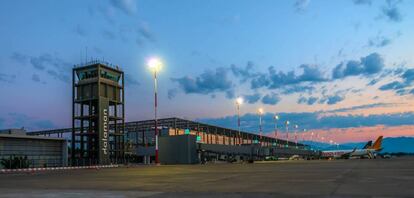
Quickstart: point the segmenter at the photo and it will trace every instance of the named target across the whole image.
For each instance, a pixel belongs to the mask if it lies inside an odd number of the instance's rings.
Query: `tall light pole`
[[[275,146],[277,147],[278,142],[277,135],[278,137],[277,128],[277,121],[279,120],[279,116],[277,115],[275,115],[274,118],[274,128],[276,144]]]
[[[243,102],[243,98],[239,97],[236,100],[237,114],[238,118],[237,122],[238,126],[239,144],[240,146],[242,143],[241,131],[240,124],[240,106]]]
[[[264,112],[263,108],[259,108],[258,110],[259,118],[259,132],[260,136],[259,134],[260,140],[260,145],[262,145],[262,116]]]
[[[310,142],[311,140],[310,146],[311,144],[311,151],[312,149],[312,144],[314,144],[313,139],[314,132],[312,130],[311,135],[311,137]],[[317,138],[316,137],[316,139],[317,139]]]
[[[298,148],[298,144],[296,143],[298,143],[297,138],[297,131],[299,126],[298,126],[296,123],[294,127],[295,129],[294,133],[295,137],[295,144],[296,150]]]
[[[319,138],[319,133],[316,133],[315,143],[316,141],[320,141]],[[312,133],[313,135],[313,132]]]
[[[313,142],[313,138],[314,132],[311,132],[311,140],[309,141]],[[317,138],[316,137],[316,139],[317,139]]]
[[[162,62],[157,58],[153,58],[149,59],[147,64],[150,69],[153,73],[154,79],[154,111],[155,131],[155,163],[158,164],[159,164],[159,160],[158,143],[158,130],[157,111],[158,106],[157,95],[157,73],[161,70],[162,64]]]
[[[286,147],[290,146],[288,145],[289,137],[289,130],[288,132],[289,121],[287,121],[285,122],[286,128],[286,138],[287,136],[286,141]]]
[[[303,129],[302,140],[303,141],[305,141],[305,137],[306,135],[307,129]]]
[[[305,137],[304,136],[306,135],[307,129],[303,129],[302,138],[302,143],[306,142],[305,141]]]

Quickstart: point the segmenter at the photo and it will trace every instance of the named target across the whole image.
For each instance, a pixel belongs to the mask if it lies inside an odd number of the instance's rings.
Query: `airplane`
[[[379,136],[376,141],[372,145],[372,141],[367,142],[367,144],[361,149],[354,148],[353,150],[347,149],[349,150],[338,150],[322,151],[321,153],[321,157],[324,158],[332,158],[336,159],[341,158],[341,159],[358,158],[364,158],[366,157],[371,159],[376,157],[376,153],[382,150],[381,144],[382,145],[383,136]]]
[[[372,140],[368,141],[367,143],[363,148],[363,149],[367,149],[372,146]]]

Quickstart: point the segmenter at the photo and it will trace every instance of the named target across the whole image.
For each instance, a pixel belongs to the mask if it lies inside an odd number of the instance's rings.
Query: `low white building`
[[[24,159],[24,163],[28,163],[30,167],[52,167],[67,166],[67,156],[68,152],[67,147],[67,141],[63,138],[57,138],[37,136],[32,136],[26,135],[26,132],[22,129],[8,129],[6,130],[0,130],[0,168],[6,168],[2,164],[6,162],[10,164],[10,159],[16,158],[20,159]]]

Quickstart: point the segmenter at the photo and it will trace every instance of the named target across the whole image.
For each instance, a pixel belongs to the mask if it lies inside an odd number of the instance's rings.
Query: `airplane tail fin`
[[[367,149],[372,146],[372,141],[368,141],[367,143],[363,148],[363,149]]]
[[[371,148],[377,150],[377,151],[383,149],[381,148],[382,144],[383,136],[379,136],[372,146]]]

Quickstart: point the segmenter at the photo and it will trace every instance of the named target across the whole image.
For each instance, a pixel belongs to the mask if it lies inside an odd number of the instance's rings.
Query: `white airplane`
[[[371,159],[376,157],[376,153],[382,150],[381,144],[382,145],[383,136],[379,136],[372,146],[372,141],[370,141],[361,149],[354,148],[353,150],[347,149],[349,150],[338,150],[322,151],[321,153],[321,157],[324,158],[335,158],[333,159],[341,158],[345,159],[354,158],[362,158],[366,157]]]

